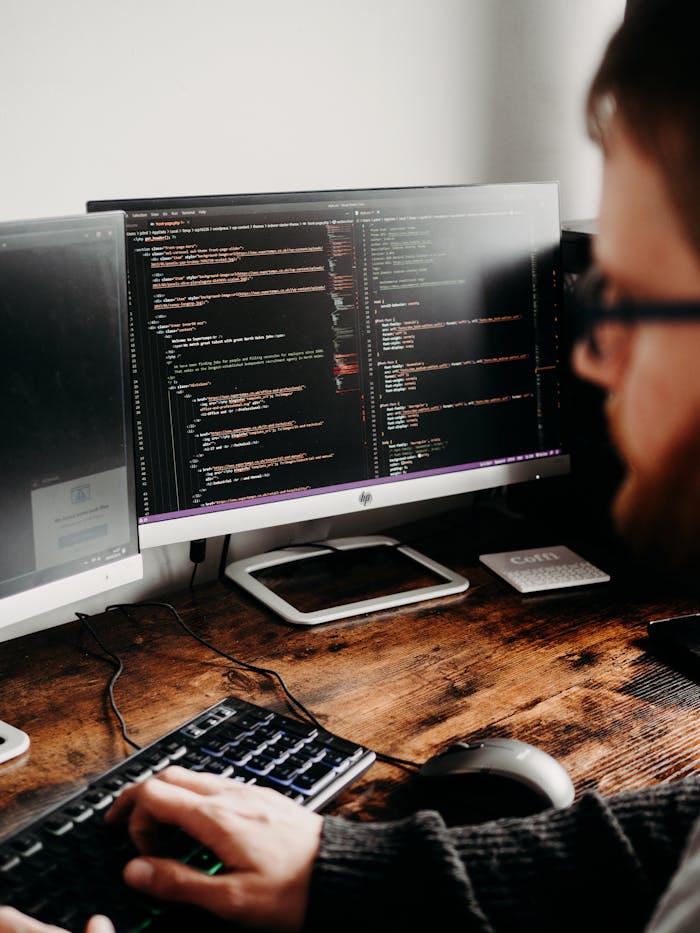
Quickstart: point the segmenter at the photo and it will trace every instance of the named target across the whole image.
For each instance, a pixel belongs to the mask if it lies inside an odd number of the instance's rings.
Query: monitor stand
[[[4,721],[0,721],[0,762],[4,762],[18,756],[28,749],[30,743],[29,736],[23,731],[15,727]]]
[[[288,622],[298,625],[308,626],[387,609],[463,592],[469,587],[469,580],[408,546],[402,545],[393,538],[382,535],[373,535],[331,539],[317,544],[293,546],[237,560],[227,566],[224,574]],[[430,574],[437,582],[360,599],[309,611],[298,608],[255,576],[256,573],[300,561],[311,561],[341,552],[351,552],[373,548],[389,549],[395,555],[400,555],[419,569]],[[380,553],[366,555],[373,560],[380,557]]]

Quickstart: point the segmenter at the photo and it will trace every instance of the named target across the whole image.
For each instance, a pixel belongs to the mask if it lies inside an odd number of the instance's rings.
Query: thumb
[[[124,870],[124,878],[127,884],[157,899],[188,904],[201,907],[225,919],[234,919],[235,904],[241,902],[237,892],[240,880],[231,872],[214,877],[175,860],[152,857],[139,857],[128,863]]]

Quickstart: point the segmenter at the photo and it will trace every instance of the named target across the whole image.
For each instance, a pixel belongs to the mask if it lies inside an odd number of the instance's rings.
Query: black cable
[[[218,576],[220,580],[224,578],[227,562],[231,535],[230,533],[225,536],[223,541],[219,565]]]
[[[416,773],[420,771],[420,764],[411,760],[400,758],[382,753],[378,752],[375,752],[377,759],[385,763]]]
[[[194,562],[192,571],[189,583],[189,588],[192,589],[194,585],[195,576],[198,567],[198,563]]]
[[[193,563],[193,567],[189,585],[190,589],[193,587],[196,573],[198,567],[204,560],[206,556],[206,539],[197,539],[190,542],[189,553],[189,560]]]
[[[325,728],[319,721],[291,692],[287,686],[281,674],[273,669],[266,668],[252,664],[236,658],[212,644],[192,630],[184,621],[176,610],[171,604],[163,602],[144,602],[131,604],[118,604],[106,607],[106,612],[117,609],[126,613],[126,610],[134,608],[164,608],[171,612],[182,629],[189,635],[201,644],[230,662],[246,670],[271,677],[277,681],[291,705],[299,710],[306,719],[318,728]]]
[[[89,615],[81,612],[77,612],[76,616],[82,624],[89,632],[97,643],[103,652],[109,656],[116,669],[110,678],[108,685],[108,694],[111,708],[119,723],[122,735],[125,741],[137,750],[141,750],[141,746],[130,737],[127,730],[125,722],[116,702],[114,695],[114,687],[119,677],[123,671],[123,664],[120,657],[107,648],[92,626],[88,621]]]
[[[271,677],[277,681],[291,705],[305,717],[308,722],[325,731],[325,727],[305,705],[293,695],[287,686],[281,674],[275,670],[255,665],[236,658],[206,640],[191,629],[172,605],[165,602],[142,602],[130,604],[117,604],[106,607],[106,611],[120,610],[128,615],[127,610],[138,608],[164,608],[171,612],[182,629],[199,643],[234,664],[244,669]],[[378,759],[386,763],[412,771],[419,771],[420,765],[413,761],[375,752]]]
[[[336,546],[325,540],[307,542],[300,544],[290,544],[282,546],[280,550],[291,549],[298,547],[306,547],[338,553],[346,553],[353,550]],[[410,760],[388,755],[383,753],[375,752],[377,759],[394,766],[417,772],[421,768],[418,763]],[[318,727],[323,728],[316,718],[296,699],[292,698],[294,703],[302,709],[312,723]],[[386,546],[396,550],[406,543],[398,540],[381,546]],[[219,576],[223,575],[224,555],[228,549],[228,541],[231,535],[227,535],[225,549],[222,553],[222,563]],[[261,670],[279,677],[278,673],[259,669],[249,666],[252,670]],[[207,645],[213,650],[223,654],[215,646]],[[190,632],[196,639],[201,640],[195,633]],[[283,689],[291,697],[287,689],[283,684]],[[230,656],[224,654],[226,658]]]

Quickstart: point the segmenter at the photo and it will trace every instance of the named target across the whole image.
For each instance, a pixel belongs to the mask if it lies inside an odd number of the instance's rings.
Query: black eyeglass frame
[[[574,343],[588,341],[595,352],[594,332],[597,325],[610,322],[627,324],[700,321],[700,298],[696,301],[640,301],[624,299],[607,305],[603,299],[605,279],[602,273],[594,269],[580,277],[573,290],[572,312],[569,318],[572,339]]]

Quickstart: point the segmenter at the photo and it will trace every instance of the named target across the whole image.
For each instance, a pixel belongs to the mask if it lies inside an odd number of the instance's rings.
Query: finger
[[[230,783],[228,779],[217,775],[193,772],[180,766],[169,766],[156,776],[148,779],[149,781],[160,780],[183,787],[202,794],[212,794],[221,791],[223,785]],[[105,820],[109,823],[117,822],[127,817],[148,781],[128,787],[118,797],[105,815]]]
[[[6,906],[0,906],[0,933],[66,933],[62,931],[58,927],[44,924],[21,913],[14,908]]]
[[[233,785],[237,785],[241,783],[230,778],[206,772],[196,772],[180,766],[172,765],[161,772],[158,776],[161,780],[205,795],[219,793]]]
[[[243,906],[238,878],[231,873],[214,876],[209,876],[182,863],[171,860],[154,858],[136,858],[128,863],[124,870],[124,878],[127,883],[138,890],[158,899],[203,907],[220,917],[231,920],[242,914]]]
[[[106,917],[102,915],[94,915],[88,922],[85,929],[85,933],[115,933],[115,929],[111,921]]]
[[[229,798],[231,812],[244,812],[254,807],[259,807],[261,798],[265,800],[265,808],[269,809],[271,797],[273,802],[283,801],[283,805],[290,805],[289,801],[272,788],[264,788],[228,777],[202,772],[194,772],[184,768],[174,766],[161,773],[164,781],[209,797],[225,795]]]
[[[129,817],[128,830],[134,842],[141,852],[152,852],[162,824],[181,828],[190,836],[217,852],[222,839],[224,825],[230,822],[231,816],[223,795],[219,796],[202,795],[185,788],[159,780],[152,780],[140,785]]]

